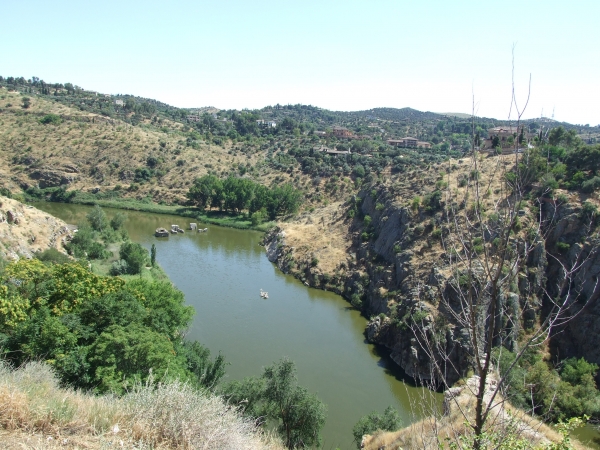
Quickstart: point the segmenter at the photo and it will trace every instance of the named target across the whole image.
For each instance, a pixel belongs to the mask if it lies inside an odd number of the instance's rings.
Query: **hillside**
[[[486,273],[487,264],[510,264],[502,269],[502,317],[496,342],[502,343],[503,359],[495,360],[494,370],[506,370],[517,353],[553,316],[548,313],[561,297],[567,315],[545,331],[531,352],[512,369],[517,371],[516,379],[497,389],[519,408],[540,413],[551,420],[585,414],[595,417],[600,413],[597,387],[600,356],[595,342],[600,334],[598,279],[600,273],[597,219],[600,202],[592,188],[572,189],[572,177],[564,175],[560,183],[531,182],[516,198],[507,183],[525,162],[519,155],[495,156],[480,154],[475,157],[463,158],[412,170],[364,186],[357,195],[333,210],[323,208],[281,224],[264,239],[270,261],[307,284],[339,293],[370,319],[365,331],[368,341],[388,347],[392,359],[411,377],[427,385],[449,387],[469,376],[476,365],[467,298],[469,282],[478,295],[477,301],[487,305],[489,290],[478,291],[480,285],[493,283]],[[564,366],[581,358],[592,363],[585,386],[563,380]],[[397,439],[399,447],[412,448],[413,428],[374,442],[373,449]],[[594,177],[598,159],[588,165],[588,177]],[[475,318],[484,331],[489,318]],[[575,164],[578,151],[573,149],[568,164]],[[579,406],[567,405],[573,397],[581,398]],[[507,254],[500,250],[505,238]],[[504,260],[498,259],[500,255],[513,255]]]
[[[182,200],[193,177],[208,173],[211,168],[228,168],[254,161],[249,157],[229,154],[226,148],[202,143],[197,149],[184,145],[181,124],[170,122],[163,123],[163,132],[141,126],[134,126],[96,114],[77,110],[42,98],[34,99],[26,112],[19,106],[20,96],[15,93],[4,93],[0,99],[0,134],[2,138],[0,146],[0,162],[3,169],[2,185],[14,192],[31,187],[46,188],[64,186],[71,190],[112,192],[138,198],[150,197],[157,202],[162,201],[168,203]],[[59,123],[40,124],[40,119],[50,114],[60,117]]]
[[[508,391],[515,406],[553,421],[586,414],[600,420],[600,394],[597,389],[600,352],[594,344],[599,336],[600,218],[600,135],[597,127],[556,123],[548,119],[525,121],[521,136],[511,133],[501,151],[477,151],[477,138],[487,138],[488,128],[509,123],[490,119],[442,115],[410,109],[379,108],[356,112],[337,112],[306,105],[277,105],[251,111],[220,110],[216,108],[179,109],[154,100],[127,96],[104,96],[75,86],[0,79],[0,187],[17,195],[61,201],[131,200],[146,204],[187,205],[190,186],[196,188],[195,206],[223,209],[248,217],[261,209],[251,210],[251,197],[261,191],[255,186],[290,187],[304,200],[298,215],[274,214],[280,224],[264,238],[269,259],[307,285],[337,292],[370,319],[365,331],[368,340],[388,348],[392,358],[408,376],[436,388],[448,388],[468,377],[483,358],[496,372],[517,371],[499,390]],[[248,187],[248,197],[236,204],[217,178]],[[413,148],[396,147],[387,139],[412,136],[428,144]],[[209,173],[204,185],[193,181]]]
[[[304,194],[306,210],[333,202],[343,201],[364,183],[408,170],[440,163],[449,157],[458,158],[471,148],[473,124],[481,140],[487,137],[488,129],[509,122],[484,118],[467,119],[410,109],[378,108],[366,111],[338,112],[305,105],[277,105],[251,111],[222,110],[212,107],[180,109],[155,100],[124,95],[113,96],[87,90],[69,83],[46,83],[42,80],[7,77],[0,77],[0,186],[16,193],[25,189],[35,198],[49,197],[63,202],[70,197],[64,191],[86,193],[85,202],[92,202],[96,199],[127,199],[171,205],[186,203],[185,195],[196,177],[211,173],[223,178],[230,175],[247,178],[268,186],[290,183]],[[431,148],[406,148],[390,146],[386,141],[411,136],[431,144]],[[562,124],[588,142],[595,142],[600,133],[598,128]],[[543,120],[525,122],[529,133],[547,132],[559,123]],[[335,127],[347,131],[333,133]]]
[[[466,425],[462,411],[472,414],[475,404],[473,392],[477,390],[476,377],[470,377],[463,385],[445,391],[443,414],[439,416],[435,415],[426,418],[398,431],[386,432],[379,431],[363,437],[361,448],[365,450],[378,450],[384,448],[388,450],[414,449],[437,450],[456,440],[457,436],[467,436],[470,431]],[[486,448],[518,448],[524,450],[553,450],[557,448],[568,448],[574,450],[581,450],[589,448],[573,438],[565,445],[564,436],[555,428],[549,426],[506,403],[499,403],[488,430],[489,435]]]

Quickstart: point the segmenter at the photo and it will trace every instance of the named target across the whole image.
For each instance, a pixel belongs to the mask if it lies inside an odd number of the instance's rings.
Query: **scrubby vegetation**
[[[23,432],[27,433],[28,442],[37,448],[55,448],[51,442],[57,441],[56,448],[62,448],[65,441],[75,448],[99,448],[178,449],[185,448],[267,450],[280,450],[284,448],[279,439],[258,429],[253,421],[241,416],[235,407],[228,405],[219,397],[207,391],[196,390],[191,386],[178,381],[154,383],[151,378],[145,385],[136,381],[120,399],[112,395],[97,396],[63,387],[49,364],[34,362],[28,363],[18,369],[12,369],[0,360],[0,428],[5,431],[2,436],[3,445],[21,445],[24,440]],[[39,447],[35,445],[35,433],[41,433]]]
[[[352,431],[354,439],[359,449],[362,448],[361,443],[363,436],[372,434],[378,431],[396,431],[401,427],[402,423],[398,413],[394,408],[390,406],[385,410],[383,414],[374,411],[363,417],[355,424]]]
[[[516,367],[511,367],[515,357],[513,353],[503,349],[496,349],[496,357],[501,375],[509,376],[509,386],[507,390],[511,403],[516,406],[541,415],[554,422],[571,418],[587,416],[595,420],[600,419],[600,392],[597,387],[594,379],[598,371],[598,365],[587,362],[584,358],[568,358],[555,366],[543,360],[542,355],[536,351],[530,351],[526,357],[518,361]]]

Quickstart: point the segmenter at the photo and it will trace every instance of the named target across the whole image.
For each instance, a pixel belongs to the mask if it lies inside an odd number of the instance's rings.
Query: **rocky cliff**
[[[289,245],[285,223],[264,238],[269,259],[285,272],[293,274],[306,284],[334,291],[342,295],[371,319],[365,330],[369,341],[383,345],[391,350],[391,357],[407,374],[416,379],[439,381],[432,365],[432,358],[437,358],[447,368],[446,379],[451,383],[467,375],[472,366],[474,353],[470,345],[468,330],[455,319],[452,309],[459,306],[459,290],[451,256],[441,242],[445,219],[443,209],[433,210],[411,207],[406,195],[399,195],[395,186],[389,183],[380,183],[364,189],[344,205],[336,226],[344,228],[349,243],[345,259],[339,261],[333,270],[323,270],[310,244],[305,243],[313,252],[304,250],[302,258],[298,256],[297,245]],[[522,327],[524,332],[549,311],[553,301],[568,302],[571,321],[553,330],[552,349],[560,359],[575,356],[600,364],[600,350],[595,343],[600,333],[599,275],[600,271],[599,238],[594,230],[595,213],[589,203],[583,205],[581,199],[574,196],[560,202],[545,198],[530,200],[519,212],[519,222],[525,230],[528,224],[541,224],[540,233],[526,236],[524,232],[511,234],[509,244],[515,254],[523,255],[523,259],[514,269],[514,280],[509,291],[500,299],[502,316],[499,321],[504,345],[514,352],[518,347],[518,337]],[[437,353],[426,352],[414,331],[417,326],[421,335],[436,343]],[[495,236],[490,234],[487,238],[491,242]]]
[[[49,248],[55,248],[64,253],[63,245],[73,234],[65,222],[33,207],[25,205],[15,200],[0,196],[0,257],[7,260],[16,260],[22,257],[31,258],[35,252],[43,251]]]

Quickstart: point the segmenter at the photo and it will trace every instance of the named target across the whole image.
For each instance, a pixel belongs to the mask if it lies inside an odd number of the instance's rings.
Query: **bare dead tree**
[[[447,278],[439,293],[439,313],[450,318],[450,325],[463,331],[467,341],[460,344],[469,357],[469,364],[478,378],[472,393],[475,399],[475,413],[469,413],[457,401],[456,405],[473,433],[473,448],[479,449],[483,447],[482,438],[486,428],[506,418],[503,409],[508,396],[507,389],[509,376],[528,350],[547,344],[554,330],[571,320],[577,312],[573,307],[581,292],[573,281],[581,272],[594,253],[580,249],[568,265],[563,259],[548,253],[561,267],[561,274],[554,282],[554,295],[549,294],[542,282],[537,286],[521,277],[535,253],[544,252],[544,243],[555,222],[556,202],[544,191],[533,201],[538,212],[534,216],[525,212],[526,196],[534,180],[533,155],[519,138],[523,115],[527,107],[531,90],[531,75],[526,101],[520,107],[515,92],[513,47],[513,66],[512,91],[509,121],[516,131],[514,145],[507,154],[496,154],[484,160],[485,155],[476,149],[475,103],[473,99],[471,156],[466,186],[453,185],[449,174],[445,198],[442,242],[446,258],[443,268]],[[458,367],[452,356],[457,347],[438,337],[444,333],[435,330],[435,319],[413,324],[414,337],[431,362],[432,376],[447,390],[456,378],[465,374],[467,367]],[[500,375],[493,352],[510,349],[515,355],[510,367]],[[535,312],[535,318],[524,324],[523,311]],[[525,337],[517,340],[520,329]],[[592,289],[598,293],[598,284]]]

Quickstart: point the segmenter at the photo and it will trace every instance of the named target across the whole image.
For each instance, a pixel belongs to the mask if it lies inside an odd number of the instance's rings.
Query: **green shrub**
[[[360,295],[359,295],[355,293],[351,297],[350,302],[355,309],[361,310],[363,305],[363,303]]]
[[[59,125],[62,121],[61,117],[55,114],[48,114],[44,116],[38,121],[42,124],[47,125],[45,124]]]
[[[417,211],[421,203],[421,198],[418,196],[416,196],[412,199],[411,204],[411,208],[413,211]]]
[[[410,320],[413,324],[418,325],[419,325],[427,318],[429,314],[427,310],[415,310],[417,311],[413,311],[410,315]]]
[[[34,256],[41,261],[56,264],[62,264],[66,263],[71,262],[70,258],[66,255],[62,253],[55,248],[49,248],[49,249],[35,253]]]
[[[110,221],[110,225],[112,229],[116,231],[122,228],[122,227],[127,219],[127,215],[121,212],[117,212]]]
[[[592,219],[596,217],[598,214],[598,208],[592,203],[588,201],[585,201],[582,206],[582,210],[581,214],[582,218]]]
[[[423,203],[426,207],[428,211],[433,211],[438,210],[441,206],[442,193],[440,190],[436,190],[431,193],[425,196]]]
[[[110,256],[110,253],[106,251],[104,245],[99,242],[92,242],[87,249],[88,259],[104,259]]]
[[[148,258],[148,251],[139,244],[132,242],[125,242],[121,247],[119,253],[121,259],[126,261],[128,268],[128,274],[139,274],[145,265]]]
[[[403,425],[398,412],[393,407],[389,406],[382,415],[374,411],[367,415],[362,417],[354,426],[352,430],[354,441],[360,450],[362,437],[367,434],[370,435],[379,430],[386,431],[396,431]]]
[[[116,261],[112,263],[109,273],[114,276],[124,275],[125,274],[129,273],[129,268],[126,261],[121,259]]]
[[[557,242],[556,246],[559,253],[564,254],[568,252],[570,248],[570,246],[568,243],[562,242]]]
[[[92,243],[94,242],[95,234],[92,228],[88,225],[80,226],[69,243],[65,246],[68,252],[72,255],[78,258],[85,257],[88,250]]]
[[[558,189],[559,185],[557,181],[552,173],[547,173],[542,179],[542,192],[551,194],[554,190]]]
[[[251,214],[250,219],[251,217],[251,222],[252,226],[256,226],[262,224],[267,219],[267,215],[266,211],[262,210],[261,211],[257,211]]]
[[[95,205],[93,209],[87,214],[86,218],[93,230],[101,232],[102,231],[109,226],[109,223],[106,215],[100,206]]]
[[[596,176],[591,179],[583,182],[581,185],[581,190],[586,193],[591,193],[595,190],[599,188],[600,188],[600,177]]]

